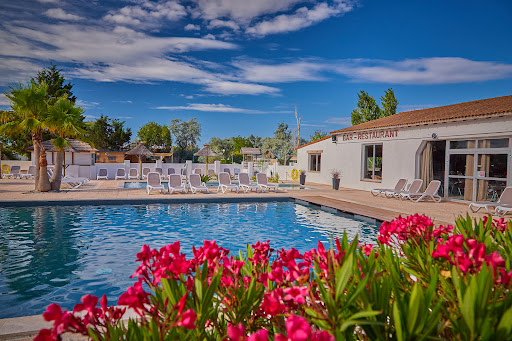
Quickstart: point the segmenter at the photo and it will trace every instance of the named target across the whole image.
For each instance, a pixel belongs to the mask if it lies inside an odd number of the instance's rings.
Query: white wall
[[[465,121],[447,124],[433,124],[416,127],[408,127],[398,128],[397,137],[373,139],[343,141],[342,137],[338,134],[338,143],[333,143],[330,138],[298,149],[298,165],[300,169],[306,170],[306,181],[325,184],[331,184],[331,177],[328,170],[335,168],[341,170],[341,182],[340,186],[354,189],[369,190],[373,188],[393,188],[397,181],[402,177],[412,180],[420,173],[417,169],[416,154],[420,152],[423,147],[422,142],[432,140],[432,134],[436,133],[439,140],[512,136],[512,117]],[[362,164],[363,144],[382,143],[383,151],[382,182],[374,182],[362,180]],[[321,171],[317,173],[308,171],[308,150],[322,150]]]

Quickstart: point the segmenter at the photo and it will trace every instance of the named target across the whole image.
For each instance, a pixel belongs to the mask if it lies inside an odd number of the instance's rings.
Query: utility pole
[[[301,116],[298,112],[297,107],[297,105],[295,105],[295,117],[297,122],[296,135],[295,148],[299,147],[300,141],[300,132]]]

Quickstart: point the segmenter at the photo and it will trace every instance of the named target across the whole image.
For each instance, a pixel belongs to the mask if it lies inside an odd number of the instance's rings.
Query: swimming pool
[[[128,189],[145,189],[147,185],[147,182],[143,181],[125,181],[123,187],[123,188]],[[298,184],[287,184],[282,183],[278,184],[279,188],[296,190],[297,189],[311,189],[312,187],[300,185]],[[217,188],[219,183],[214,181],[210,181],[205,184],[209,187],[216,188]],[[166,181],[161,181],[165,188],[169,187],[168,186],[168,182]],[[237,184],[236,180],[233,183]]]
[[[49,303],[55,302],[67,309],[72,309],[83,294],[107,295],[110,302],[115,303],[118,297],[134,281],[128,277],[136,270],[135,256],[143,244],[148,244],[153,248],[161,247],[177,240],[181,242],[183,251],[190,255],[192,245],[199,246],[205,240],[216,240],[220,246],[230,249],[232,253],[245,248],[246,243],[270,240],[273,249],[294,247],[303,252],[316,246],[318,240],[328,244],[331,235],[340,236],[345,230],[351,239],[358,233],[362,242],[374,242],[377,234],[377,226],[367,222],[305,206],[290,201],[273,202],[162,204],[106,206],[70,206],[16,207],[0,208],[0,318],[41,314]]]

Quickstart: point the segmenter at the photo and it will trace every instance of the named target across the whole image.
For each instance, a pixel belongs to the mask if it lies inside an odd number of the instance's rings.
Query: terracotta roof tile
[[[306,146],[322,141],[328,139],[332,137],[332,135],[331,135],[324,137],[320,139],[307,143],[296,148],[297,149],[299,149]]]
[[[342,129],[331,132],[331,134],[335,133],[370,129],[419,124],[457,119],[472,118],[476,118],[479,116],[483,116],[508,112],[512,112],[512,95],[486,99],[432,108],[399,113],[394,115],[378,119]]]

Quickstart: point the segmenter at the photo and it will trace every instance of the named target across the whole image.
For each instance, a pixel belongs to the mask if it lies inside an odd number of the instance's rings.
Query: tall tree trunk
[[[38,134],[37,138],[37,142],[39,149],[40,154],[39,157],[39,187],[37,190],[41,192],[47,192],[51,190],[51,186],[47,172],[47,163],[46,152],[43,146],[42,141],[42,134]]]
[[[36,168],[35,183],[34,190],[37,191],[39,190],[39,183],[40,173],[39,162],[40,154],[39,145],[37,142],[37,134],[32,134],[32,140],[34,148],[34,157],[33,161]]]
[[[50,181],[52,190],[58,191],[60,190],[62,175],[63,165],[64,161],[65,153],[64,151],[58,151],[56,156],[55,167],[55,168]]]

